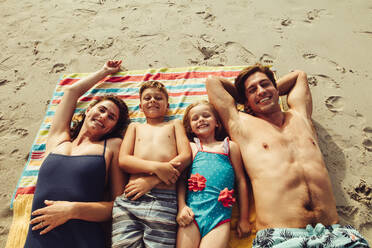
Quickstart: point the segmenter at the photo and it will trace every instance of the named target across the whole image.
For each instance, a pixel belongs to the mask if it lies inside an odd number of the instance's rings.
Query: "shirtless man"
[[[140,107],[146,117],[146,123],[131,123],[128,128],[120,149],[119,160],[119,166],[130,175],[129,183],[125,186],[124,195],[116,199],[113,210],[113,220],[112,247],[175,247],[177,226],[176,222],[177,206],[176,189],[175,184],[181,171],[191,162],[191,151],[185,131],[181,120],[164,121],[168,108],[168,95],[164,85],[156,81],[151,81],[143,84],[140,90]]]
[[[293,71],[276,82],[273,73],[269,68],[257,64],[243,70],[235,80],[235,87],[227,80],[215,77],[207,78],[206,87],[210,102],[215,106],[231,138],[239,144],[245,167],[252,184],[256,207],[256,227],[258,231],[253,247],[300,247],[304,245],[311,247],[317,247],[324,245],[359,247],[368,247],[367,243],[355,229],[342,227],[337,224],[339,220],[329,177],[318,143],[317,135],[311,119],[312,111],[312,99],[306,73],[299,71]],[[250,109],[253,115],[238,111],[235,105],[234,98],[245,103],[245,109]],[[287,95],[288,111],[282,112],[279,103],[279,95]]]

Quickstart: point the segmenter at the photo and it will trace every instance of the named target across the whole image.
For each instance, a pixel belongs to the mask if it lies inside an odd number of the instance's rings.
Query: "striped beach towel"
[[[145,115],[139,110],[139,88],[144,81],[156,80],[162,82],[167,88],[169,95],[169,106],[168,119],[182,119],[185,109],[189,104],[199,100],[208,100],[204,83],[209,74],[222,77],[232,80],[235,78],[243,67],[239,66],[232,67],[195,67],[154,69],[120,72],[105,79],[87,92],[80,98],[77,104],[76,114],[88,107],[90,103],[100,96],[108,94],[114,94],[121,97],[129,107],[130,117],[133,122],[145,122]],[[49,105],[44,119],[33,143],[28,160],[25,166],[13,196],[11,205],[14,211],[12,226],[8,238],[7,247],[22,247],[15,244],[24,242],[27,230],[28,223],[30,216],[30,208],[39,170],[45,149],[45,144],[51,122],[57,106],[63,94],[64,87],[71,84],[88,75],[89,74],[74,74],[64,75],[59,82],[56,87]],[[250,237],[248,241],[231,242],[231,247],[249,247],[253,237]],[[252,216],[252,221],[254,221],[254,212]],[[231,239],[235,239],[234,233]]]

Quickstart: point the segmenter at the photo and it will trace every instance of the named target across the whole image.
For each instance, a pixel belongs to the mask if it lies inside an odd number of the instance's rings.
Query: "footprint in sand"
[[[306,14],[306,17],[304,21],[305,22],[310,23],[319,18],[320,14],[326,10],[324,9],[314,9],[310,11],[309,10]]]
[[[364,136],[363,134],[364,138],[363,143],[362,141],[363,146],[367,151],[372,152],[372,127],[368,127],[368,126],[363,129]]]
[[[306,53],[302,55],[303,58],[308,59],[313,59],[317,57],[317,55],[310,53]]]
[[[226,54],[232,55],[234,57],[240,58],[242,61],[242,63],[252,63],[256,60],[256,56],[250,51],[242,45],[241,44],[236,42],[229,41],[224,44],[226,49]]]
[[[342,66],[340,65],[336,62],[330,59],[322,57],[312,53],[305,53],[301,56],[305,59],[308,60],[313,60],[318,62],[322,62],[322,61],[327,63],[336,69],[336,71],[338,71],[342,73],[346,73],[347,70]],[[350,69],[349,72],[353,73],[352,69],[351,71]]]
[[[96,15],[97,13],[97,11],[88,9],[74,9],[73,11],[73,15],[77,16],[84,15]]]
[[[358,207],[354,206],[337,206],[336,208],[338,213],[347,217],[351,217],[359,210]]]
[[[330,77],[326,75],[322,74],[312,74],[308,76],[308,82],[314,86],[315,86],[322,83],[332,88],[340,88],[340,84],[337,81]]]
[[[28,130],[26,129],[21,128],[17,128],[13,130],[12,129],[12,133],[16,134],[20,136],[27,136],[28,134]]]
[[[58,73],[66,70],[66,65],[62,63],[58,63],[54,65],[53,66],[50,72],[48,73]]]
[[[352,189],[347,192],[350,196],[353,199],[357,201],[367,205],[368,207],[372,207],[372,186],[367,184],[366,181],[365,181],[361,179],[359,185],[358,185]]]
[[[289,18],[285,18],[287,19],[282,19],[281,21],[281,25],[286,27],[291,25],[292,24],[292,20]]]
[[[275,58],[275,57],[269,54],[263,54],[260,58],[259,60],[261,64],[271,66],[273,65]]]
[[[0,86],[4,85],[10,82],[9,80],[5,79],[0,79]]]
[[[332,112],[336,113],[342,111],[344,106],[344,101],[343,97],[339,96],[331,96],[327,98],[325,102],[326,107]]]

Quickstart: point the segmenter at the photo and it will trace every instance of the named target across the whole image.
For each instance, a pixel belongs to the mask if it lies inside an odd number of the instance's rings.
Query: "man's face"
[[[168,102],[166,96],[163,92],[156,88],[148,88],[143,91],[140,101],[140,107],[144,113],[147,118],[157,118],[162,117],[166,115],[168,110]]]
[[[248,102],[244,103],[248,105],[255,114],[268,114],[273,112],[280,111],[279,98],[279,92],[274,86],[271,80],[267,76],[267,75],[261,72],[256,72],[249,76],[246,80],[244,84],[245,88],[245,94]]]

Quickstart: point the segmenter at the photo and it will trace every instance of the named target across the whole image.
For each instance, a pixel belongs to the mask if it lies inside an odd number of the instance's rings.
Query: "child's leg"
[[[140,247],[144,247],[143,240],[143,230],[142,223],[137,219],[133,213],[131,213],[131,209],[139,206],[137,204],[133,206],[131,201],[124,196],[120,196],[115,199],[112,215],[113,220],[112,221],[112,247],[115,248]],[[135,203],[140,203],[139,201]]]
[[[227,223],[222,224],[211,230],[208,234],[203,237],[200,243],[200,248],[206,248],[210,247],[219,248],[226,248],[227,245],[229,240],[230,228],[230,222],[225,222]]]
[[[182,247],[189,248],[195,248],[199,247],[200,239],[201,238],[200,233],[198,228],[194,222],[191,222],[188,226],[184,227],[179,227],[177,235],[177,248],[184,248]]]
[[[176,244],[176,238],[177,226],[176,222],[177,206],[177,202],[176,193],[174,190],[158,189],[152,189],[149,193],[141,197],[141,199],[148,201],[150,206],[147,211],[143,213],[144,229],[144,233],[143,240],[145,247],[158,248],[174,248]]]

